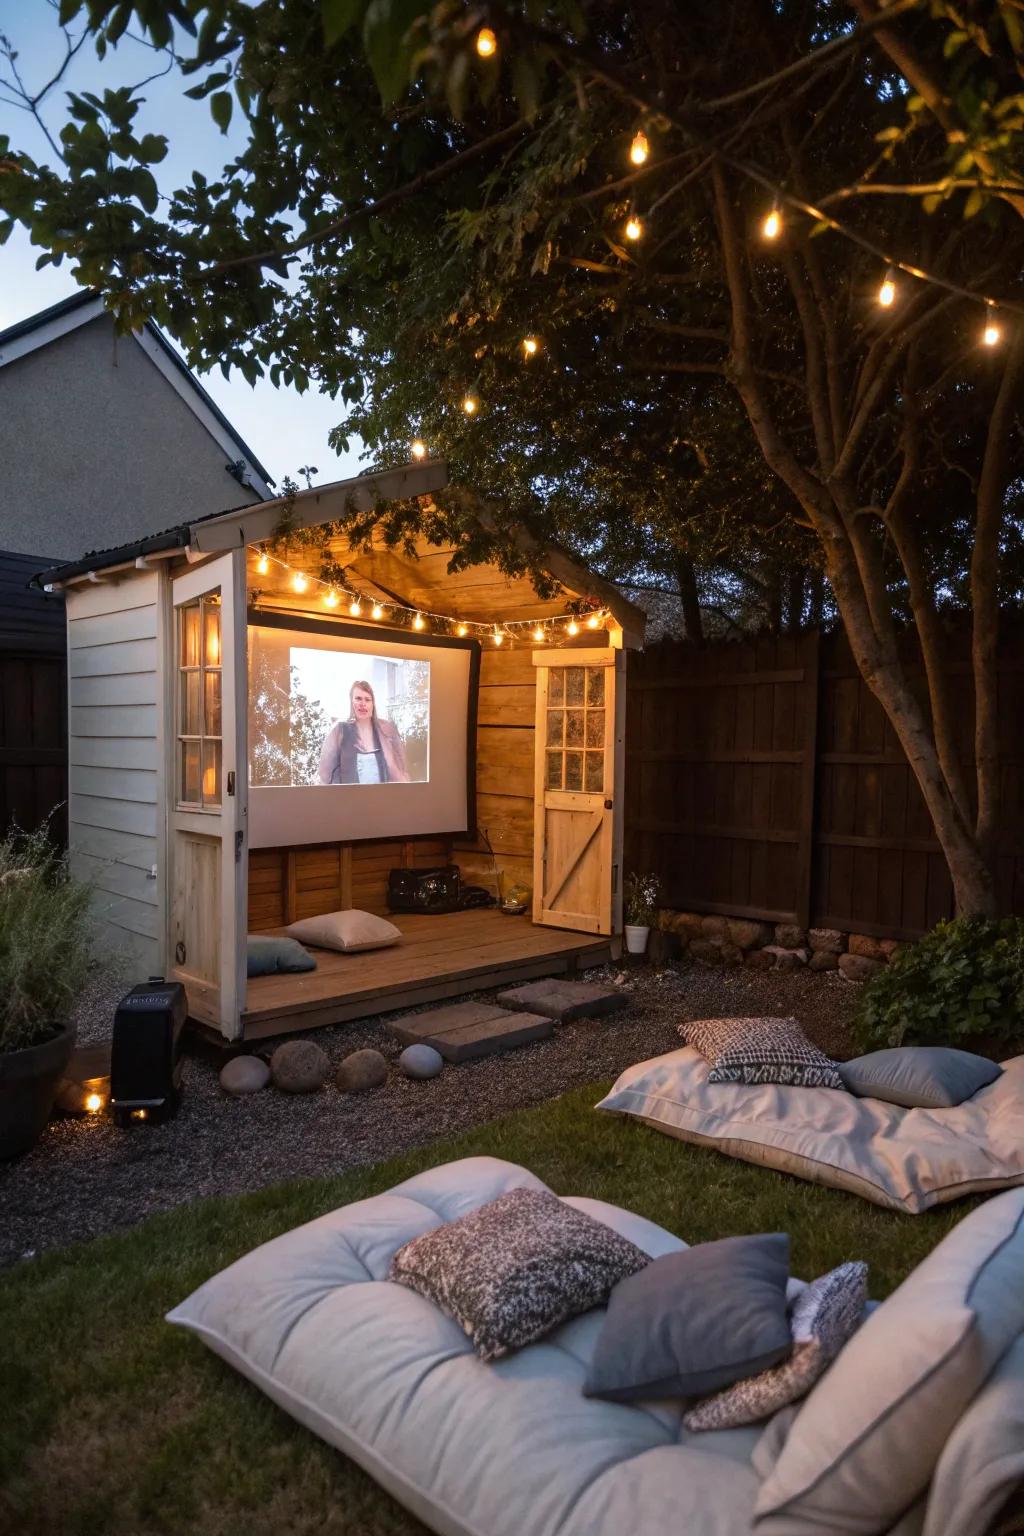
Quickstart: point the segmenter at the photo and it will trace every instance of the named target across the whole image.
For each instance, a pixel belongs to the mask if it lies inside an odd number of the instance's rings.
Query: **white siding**
[[[69,673],[69,836],[73,872],[92,883],[99,941],[105,952],[123,958],[135,978],[155,973],[160,965],[160,885],[154,874],[160,861],[159,812],[161,740],[158,701],[162,696],[158,675],[160,582],[156,572],[141,572],[119,580],[67,590]]]

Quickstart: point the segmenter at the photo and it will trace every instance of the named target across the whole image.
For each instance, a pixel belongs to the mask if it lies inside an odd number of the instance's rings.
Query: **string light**
[[[361,612],[361,603],[357,596],[350,601],[349,610],[350,614],[354,617],[360,616]]]
[[[496,624],[492,638],[495,646],[500,646],[503,644],[505,637],[504,635]]]
[[[579,626],[576,620],[572,618],[567,626],[567,633],[571,636],[576,636],[579,632]]]
[[[643,131],[638,131],[631,142],[629,154],[630,161],[637,166],[643,165],[649,157],[649,143],[647,137]]]
[[[426,445],[420,438],[414,439],[410,447],[410,452],[413,459],[418,461],[424,459],[427,453],[427,449]]]
[[[298,571],[293,574],[292,584],[295,591],[299,593],[304,593],[307,589],[308,585],[308,581],[304,573]]]
[[[467,395],[464,399],[462,404],[465,414],[470,415],[475,414],[478,408],[478,401],[471,395]]]
[[[782,216],[779,208],[775,205],[765,218],[762,224],[762,234],[765,239],[772,240],[776,239],[781,232],[782,226]]]
[[[332,588],[327,593],[324,598],[325,605],[330,608],[337,606],[339,599],[337,592]]]
[[[546,637],[546,633],[544,629],[540,624],[533,630],[533,638],[536,643],[544,643]]]
[[[997,345],[1001,338],[1001,329],[992,316],[987,319],[982,335],[983,344],[990,347]]]
[[[460,622],[457,626],[457,635],[464,638],[468,632],[468,627],[464,622]]]
[[[383,616],[384,611],[382,607],[379,603],[375,603],[372,608],[371,617],[375,620],[380,620]]]
[[[877,297],[880,305],[887,308],[893,304],[896,296],[896,287],[893,272],[889,268],[879,289]]]
[[[528,336],[523,339],[522,345],[524,353],[527,358],[534,356],[538,350],[539,344],[536,338],[532,336]]]
[[[601,617],[597,612],[591,614],[587,621],[587,627],[592,630],[597,630],[601,624]]]
[[[489,58],[495,56],[497,49],[497,40],[495,32],[490,27],[484,27],[479,30],[476,39],[476,51],[481,58]]]
[[[631,241],[637,241],[643,236],[643,225],[641,220],[633,215],[626,223],[624,232],[627,238]]]
[[[257,571],[260,575],[266,575],[269,570],[269,562],[268,557],[265,551],[261,551],[256,567]]]
[[[415,630],[422,631],[426,626],[426,621],[421,613],[417,612],[414,617],[413,622],[413,627]]]

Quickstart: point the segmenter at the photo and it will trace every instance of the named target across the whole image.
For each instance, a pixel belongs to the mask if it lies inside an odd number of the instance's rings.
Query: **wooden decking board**
[[[242,1019],[244,1035],[251,1038],[316,1026],[456,996],[479,986],[504,985],[574,968],[576,962],[597,963],[608,955],[608,941],[602,937],[535,925],[524,918],[509,917],[491,908],[444,915],[400,914],[391,918],[403,932],[403,942],[394,948],[351,954],[315,949],[318,967],[314,972],[253,978],[248,981],[247,1006]]]

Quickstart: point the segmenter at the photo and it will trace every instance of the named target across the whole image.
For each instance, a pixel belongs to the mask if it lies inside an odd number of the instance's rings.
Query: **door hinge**
[[[240,863],[244,844],[244,834],[242,830],[235,831],[235,862]]]
[[[613,865],[612,872],[612,892],[613,894],[618,891],[619,877],[619,865]]]
[[[235,796],[235,782],[236,778],[235,771],[232,770],[227,773],[226,788],[228,796]]]

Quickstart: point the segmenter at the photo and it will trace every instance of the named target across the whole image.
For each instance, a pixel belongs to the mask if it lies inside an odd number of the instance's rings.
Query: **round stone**
[[[414,1043],[403,1050],[398,1060],[399,1068],[407,1077],[415,1079],[429,1079],[439,1075],[443,1066],[443,1059],[439,1052],[431,1046],[421,1043]]]
[[[283,1091],[291,1093],[304,1093],[315,1092],[322,1086],[330,1067],[329,1059],[321,1048],[311,1041],[297,1040],[284,1043],[273,1052],[270,1065],[274,1085]]]
[[[219,1076],[220,1085],[224,1091],[233,1096],[243,1096],[260,1091],[269,1083],[271,1074],[269,1065],[257,1055],[240,1055],[229,1061],[222,1069]]]
[[[343,1092],[350,1093],[364,1092],[380,1086],[386,1081],[388,1073],[387,1062],[381,1053],[372,1049],[360,1049],[343,1058],[337,1069],[336,1080],[338,1088]]]

